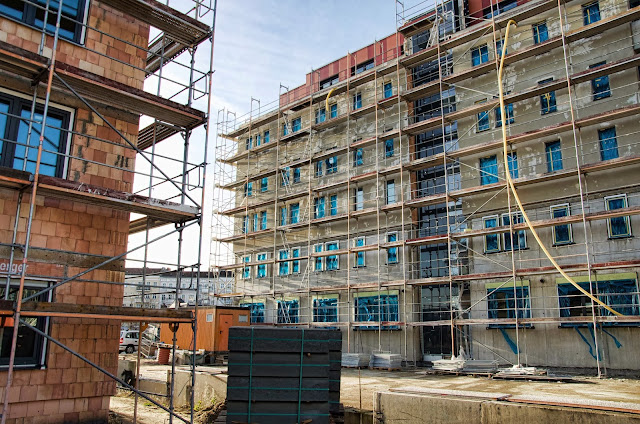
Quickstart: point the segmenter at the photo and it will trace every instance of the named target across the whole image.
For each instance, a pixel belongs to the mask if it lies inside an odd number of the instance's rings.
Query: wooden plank
[[[72,304],[49,302],[27,302],[22,305],[22,316],[28,316],[72,317],[95,318],[116,319],[136,321],[159,322],[192,322],[192,313],[190,310],[178,309],[157,309],[126,307],[95,305]]]

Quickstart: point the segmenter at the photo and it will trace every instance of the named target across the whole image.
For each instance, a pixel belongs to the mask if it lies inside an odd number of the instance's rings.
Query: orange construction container
[[[199,307],[197,319],[198,326],[197,331],[197,343],[196,347],[198,350],[203,349],[209,352],[223,352],[228,351],[228,337],[229,327],[234,326],[250,326],[250,312],[249,308],[218,306],[216,307]],[[193,332],[190,324],[181,323],[176,333],[177,344],[177,348],[181,349],[190,350],[193,348]],[[173,338],[173,333],[169,328],[169,324],[163,323],[160,330],[160,342],[168,344],[172,344]]]

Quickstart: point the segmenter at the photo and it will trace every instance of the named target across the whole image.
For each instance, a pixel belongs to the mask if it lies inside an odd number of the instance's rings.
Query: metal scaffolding
[[[135,393],[134,423],[139,396],[167,412],[171,423],[174,418],[193,423],[193,390],[189,418],[174,412],[173,390],[168,393],[169,406],[163,405],[135,387],[139,381],[140,348],[138,352],[135,383],[127,384],[98,361],[89,359],[28,320],[35,317],[118,320],[139,323],[141,331],[145,323],[185,323],[196,328],[200,273],[200,248],[195,263],[185,264],[183,256],[183,230],[197,227],[200,247],[203,233],[202,207],[204,203],[211,100],[216,2],[196,0],[170,6],[154,0],[120,0],[87,6],[82,20],[74,20],[63,12],[63,2],[47,4],[25,0],[24,5],[44,14],[43,25],[33,27],[41,32],[40,44],[36,52],[0,41],[0,71],[9,75],[12,87],[31,87],[30,116],[19,118],[28,127],[29,135],[26,144],[6,139],[2,141],[25,149],[23,165],[0,169],[0,187],[17,191],[18,197],[11,240],[2,240],[0,246],[8,250],[9,265],[20,259],[22,266],[2,273],[5,284],[1,313],[3,320],[14,319],[6,384],[3,394],[2,424],[7,420],[14,373],[18,327],[23,325]],[[33,247],[33,222],[43,198],[56,204],[76,205],[90,217],[89,207],[134,214],[124,234],[143,234],[144,241],[140,245],[126,247],[126,236],[112,254],[117,241],[109,239],[103,255],[93,255],[90,267],[68,261],[83,250],[66,252],[53,248]],[[49,298],[72,283],[123,288],[124,259],[139,261],[143,270],[142,282],[138,284],[141,308],[106,305],[41,301],[43,295]],[[176,300],[174,310],[151,309],[144,303],[150,287],[143,272],[154,263],[172,267],[178,271],[177,283],[171,290],[179,298],[181,272],[191,270],[196,274],[196,310],[182,308]],[[48,109],[54,98],[56,103],[80,110],[111,131],[112,139],[88,125],[64,127],[48,121]],[[120,21],[134,26],[131,41],[90,14],[104,8],[132,17],[135,21]],[[48,264],[75,265],[70,275],[39,275],[28,272],[28,265],[45,257]],[[91,42],[96,37],[112,48],[99,48],[93,44],[61,42],[61,21],[79,28],[78,33]],[[68,132],[70,149],[55,152],[48,147],[46,131]],[[43,154],[65,164],[68,175],[50,176],[41,172]],[[175,237],[176,260],[170,263],[148,248],[160,242],[167,251],[167,241]],[[93,68],[104,59],[119,64],[119,79],[115,80],[96,73]],[[26,278],[47,281],[48,285],[40,290],[24,291]],[[79,164],[103,177],[89,180],[79,171],[71,172]],[[136,120],[139,116],[142,128],[128,129],[120,117]],[[153,37],[149,42],[146,36],[137,37],[137,30],[150,26]],[[87,61],[74,62],[70,52],[80,51]],[[116,146],[125,152],[114,161],[110,154]],[[10,292],[11,282],[20,279],[17,293]],[[82,156],[83,149],[106,153]],[[195,368],[191,366],[191,384],[195,385]],[[172,387],[176,369],[172,365],[170,382]],[[196,350],[196,333],[194,329],[193,354]],[[39,139],[33,144],[32,131]]]

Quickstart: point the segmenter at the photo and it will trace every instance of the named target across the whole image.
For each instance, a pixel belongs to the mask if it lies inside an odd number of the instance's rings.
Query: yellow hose
[[[504,96],[502,82],[502,78],[504,59],[506,52],[508,35],[511,24],[516,25],[516,21],[510,20],[507,24],[505,36],[505,40],[503,44],[498,77],[498,84],[502,127],[503,153],[506,172],[506,179],[509,187],[512,192],[525,221],[529,229],[539,245],[549,260],[561,275],[578,290],[595,302],[616,316],[624,316],[616,311],[585,290],[572,279],[558,264],[544,245],[532,224],[522,204],[512,180],[509,165],[507,153],[506,115],[504,104]]]
[[[329,110],[329,103],[328,101],[333,92],[334,92],[335,88],[334,86],[328,93],[325,102],[325,112],[326,114]]]

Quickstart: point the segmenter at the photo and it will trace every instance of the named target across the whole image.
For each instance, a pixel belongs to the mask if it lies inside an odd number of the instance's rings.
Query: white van
[[[138,344],[139,332],[138,330],[122,330],[120,336],[120,345],[119,350],[120,352],[124,351],[129,354],[133,353],[137,348]]]

